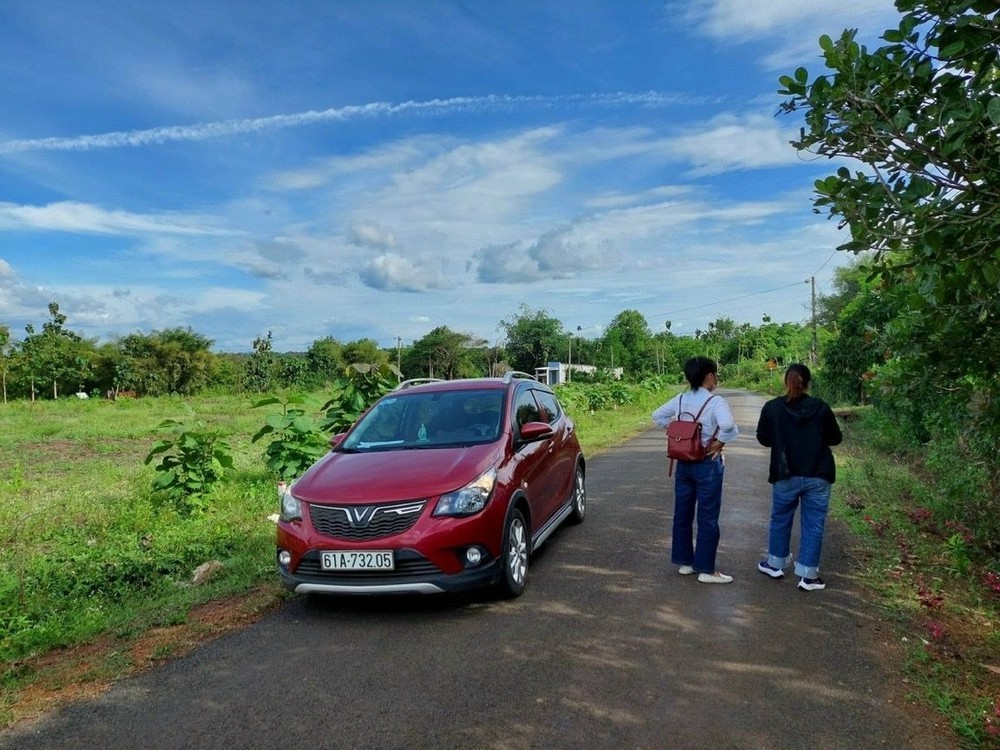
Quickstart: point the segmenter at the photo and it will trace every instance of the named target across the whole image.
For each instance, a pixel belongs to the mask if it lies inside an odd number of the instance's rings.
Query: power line
[[[659,317],[671,316],[676,314],[718,305],[739,300],[758,295],[771,293],[777,291],[797,286],[800,283],[809,283],[809,278],[802,282],[798,282],[774,288],[727,299],[704,304],[650,316],[654,318]]]
[[[821,271],[839,251],[835,249],[824,263],[823,263],[818,270],[813,273],[813,277]]]

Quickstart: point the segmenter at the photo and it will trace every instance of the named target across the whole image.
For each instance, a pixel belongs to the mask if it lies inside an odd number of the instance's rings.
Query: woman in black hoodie
[[[773,485],[767,557],[758,563],[759,572],[776,579],[784,577],[784,568],[791,562],[790,539],[796,508],[801,506],[800,521],[801,538],[794,571],[800,578],[798,588],[807,591],[824,589],[826,585],[819,576],[819,564],[831,487],[835,479],[835,461],[830,447],[841,442],[842,434],[835,416],[827,403],[806,393],[811,377],[810,369],[801,363],[789,365],[784,378],[786,395],[767,401],[761,412],[756,434],[759,443],[771,449],[768,481]]]

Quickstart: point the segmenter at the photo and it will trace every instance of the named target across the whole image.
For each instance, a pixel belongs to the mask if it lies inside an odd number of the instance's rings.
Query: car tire
[[[502,568],[498,585],[501,595],[510,598],[520,596],[525,590],[529,565],[530,545],[528,529],[522,512],[516,508],[509,513],[505,526],[501,551],[502,559]]]
[[[586,497],[585,474],[583,467],[578,464],[576,471],[573,491],[573,495],[571,500],[572,510],[568,518],[569,523],[574,524],[579,524],[584,521],[586,514]]]

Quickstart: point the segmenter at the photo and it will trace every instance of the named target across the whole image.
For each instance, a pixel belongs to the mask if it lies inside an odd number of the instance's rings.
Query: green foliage
[[[207,496],[222,478],[225,472],[234,465],[230,448],[219,431],[209,430],[203,422],[166,419],[159,425],[158,430],[166,432],[171,436],[155,442],[144,461],[148,465],[159,455],[161,460],[155,467],[157,474],[152,484],[153,491],[164,494],[176,511],[183,515],[190,515],[202,512],[207,508]]]
[[[276,361],[273,351],[272,334],[269,330],[264,337],[257,336],[252,343],[253,353],[245,364],[244,383],[246,389],[251,392],[261,393],[270,390],[273,386],[276,374]]]
[[[282,480],[289,481],[299,476],[329,448],[328,440],[309,415],[306,407],[312,402],[304,394],[293,394],[284,398],[270,397],[255,402],[252,407],[257,408],[281,404],[282,412],[269,414],[265,423],[250,441],[255,443],[267,436],[273,436],[264,453],[268,469]]]
[[[635,309],[629,309],[618,314],[610,323],[605,333],[604,341],[617,352],[616,366],[624,368],[626,372],[632,375],[653,370],[655,358],[652,335],[645,317]]]
[[[805,124],[795,148],[830,158],[855,158],[865,169],[853,172],[846,167],[816,182],[815,209],[838,217],[850,230],[850,239],[840,249],[871,253],[873,268],[898,298],[897,314],[885,329],[899,379],[918,378],[940,393],[947,392],[956,378],[970,375],[988,400],[1000,400],[1000,382],[995,377],[995,364],[1000,355],[1000,255],[997,251],[1000,217],[995,210],[1000,192],[1000,76],[996,75],[1000,21],[994,5],[946,0],[907,0],[896,3],[903,14],[897,28],[884,33],[885,46],[871,51],[857,44],[854,31],[846,30],[837,38],[823,37],[819,42],[828,71],[812,80],[804,68],[781,78],[782,111],[802,114]]]
[[[346,367],[342,376],[333,384],[334,394],[320,409],[325,412],[325,418],[320,429],[336,434],[342,432],[351,426],[371,404],[395,386],[399,381],[401,375],[395,366],[382,363],[355,363]]]
[[[506,335],[505,348],[509,357],[509,364],[513,369],[533,373],[536,367],[545,366],[550,361],[558,359],[563,348],[563,336],[562,323],[548,314],[546,310],[534,310],[522,304],[519,309],[519,314],[501,322],[500,327]]]
[[[469,334],[453,332],[444,325],[435,328],[408,348],[406,356],[403,360],[403,370],[411,377],[437,377],[447,379],[480,376],[484,372],[474,364],[473,359],[477,347],[483,346],[485,342]]]

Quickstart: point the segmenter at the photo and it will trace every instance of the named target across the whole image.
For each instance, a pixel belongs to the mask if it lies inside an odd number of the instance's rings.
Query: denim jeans
[[[672,531],[672,543],[671,562],[676,565],[690,565],[699,573],[716,573],[716,553],[720,536],[718,521],[720,512],[724,470],[724,462],[719,459],[707,459],[697,463],[676,462],[675,471],[675,502]],[[693,527],[697,518],[697,539],[695,544]]]
[[[772,493],[772,510],[770,524],[767,563],[773,567],[783,569],[791,561],[790,540],[796,508],[801,506],[800,519],[800,544],[794,568],[795,575],[805,578],[818,578],[820,558],[831,489],[830,483],[820,478],[795,476],[774,482]]]

